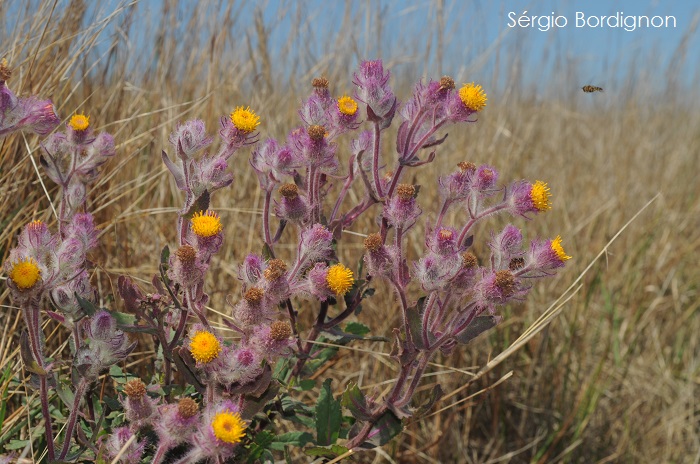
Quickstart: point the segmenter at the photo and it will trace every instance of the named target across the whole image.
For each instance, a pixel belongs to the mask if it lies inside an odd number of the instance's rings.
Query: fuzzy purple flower
[[[407,184],[399,184],[394,195],[385,205],[383,215],[392,226],[403,229],[405,231],[414,225],[422,210],[418,205],[416,199],[417,192],[414,186]]]
[[[213,137],[207,135],[204,122],[198,119],[194,119],[181,124],[177,122],[175,130],[169,135],[169,142],[175,147],[178,157],[184,161],[186,161],[194,157],[195,154],[211,145],[213,141]]]
[[[353,82],[357,87],[355,95],[357,99],[367,105],[367,113],[369,121],[380,121],[380,127],[385,128],[390,125],[395,113],[397,106],[397,100],[391,88],[388,83],[390,76],[390,71],[384,72],[383,64],[381,60],[376,60],[372,61],[363,61],[360,65],[359,69],[353,74]]]
[[[146,445],[146,440],[133,440],[126,448],[123,453],[122,450],[130,441],[135,434],[128,426],[116,428],[107,439],[105,443],[105,449],[108,456],[113,459],[121,453],[121,455],[118,461],[121,464],[139,464]]]

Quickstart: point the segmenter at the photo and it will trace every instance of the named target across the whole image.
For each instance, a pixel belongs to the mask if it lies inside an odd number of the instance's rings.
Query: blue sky
[[[255,47],[254,11],[261,11],[265,26],[270,32],[269,46],[276,76],[286,72],[312,72],[317,58],[333,53],[332,42],[323,38],[340,33],[354,37],[357,53],[346,66],[353,69],[360,58],[384,58],[395,73],[408,72],[413,76],[438,77],[442,74],[450,74],[458,80],[489,82],[490,86],[505,84],[513,70],[521,71],[517,83],[550,88],[590,84],[621,89],[631,83],[642,83],[659,90],[672,81],[690,87],[699,80],[700,34],[695,30],[700,20],[700,1],[623,0],[558,1],[552,0],[445,0],[441,13],[436,0],[359,0],[346,2],[338,0],[267,0],[255,1],[237,0],[233,7],[238,13],[232,26],[233,36],[243,38],[248,31]],[[615,15],[675,17],[675,26],[642,27],[630,32],[621,27],[593,27],[597,21],[577,28],[577,12],[586,18]],[[163,0],[141,0],[130,40],[133,45],[153,43]],[[197,15],[204,24],[207,17],[218,15],[223,1],[190,1],[180,1],[179,21],[184,25],[192,15]],[[557,17],[560,26],[567,20],[566,26],[547,28],[547,23],[538,18],[536,27],[509,27],[527,10],[526,16]],[[285,49],[294,20],[303,16],[305,30],[300,36],[313,36],[314,40],[290,44],[292,49]],[[103,18],[124,0],[110,0],[94,5],[90,19]],[[7,0],[11,13],[4,16],[9,22],[14,7],[21,11],[29,0]],[[109,44],[115,31],[108,28],[100,39],[102,44]],[[231,52],[245,54],[245,43],[241,41],[230,46],[241,49]],[[344,25],[342,20],[348,10],[353,17],[352,25]],[[443,43],[442,56],[435,51],[440,35]],[[377,26],[381,23],[381,38],[377,38]],[[442,35],[437,33],[439,24],[443,24]],[[68,1],[59,0],[58,10]],[[288,55],[299,52],[299,60]]]

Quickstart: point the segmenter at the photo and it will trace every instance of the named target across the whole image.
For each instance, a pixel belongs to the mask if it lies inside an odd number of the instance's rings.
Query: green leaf
[[[431,391],[429,396],[425,402],[424,402],[415,410],[414,415],[416,417],[420,417],[426,414],[433,406],[436,402],[440,400],[444,393],[440,384],[436,384]]]
[[[391,411],[387,411],[377,422],[368,435],[369,439],[359,446],[363,448],[369,449],[383,445],[389,442],[403,430],[403,423]],[[363,423],[357,422],[351,431],[356,433],[350,433],[351,437],[356,435]]]
[[[302,447],[308,443],[313,442],[313,437],[310,433],[306,432],[291,432],[279,435],[278,435],[270,445],[271,449],[279,451],[283,451],[287,445],[299,447]]]
[[[252,463],[261,458],[265,452],[269,449],[271,443],[275,440],[275,436],[271,433],[263,430],[255,435],[254,441],[248,447],[249,452],[247,462]]]
[[[481,316],[475,318],[464,331],[454,338],[460,343],[465,344],[475,338],[482,333],[494,327],[501,319],[497,316]]]
[[[342,418],[340,401],[334,400],[331,389],[331,379],[326,379],[321,389],[315,412],[316,422],[317,444],[324,446],[334,444],[338,437]]]
[[[196,213],[201,212],[203,213],[209,209],[210,199],[210,195],[208,191],[204,190],[200,196],[195,200],[190,208],[182,215],[183,219],[191,220]]]
[[[169,263],[170,252],[169,247],[168,245],[165,245],[162,250],[160,256],[160,263],[167,268],[167,267]]]
[[[311,379],[304,379],[300,381],[299,380],[297,388],[302,391],[309,391],[313,389],[316,385],[316,384],[315,380]]]
[[[342,406],[349,410],[354,418],[364,421],[367,421],[371,419],[371,414],[368,409],[366,400],[364,395],[356,384],[353,383],[348,385],[342,396]]]
[[[370,332],[370,328],[361,323],[355,322],[351,322],[346,324],[344,328],[344,332],[360,336],[364,336]]]
[[[309,456],[318,457],[323,457],[334,458],[348,452],[348,448],[344,447],[340,445],[335,444],[327,448],[325,447],[315,447],[305,450],[305,454]]]
[[[29,440],[12,440],[5,446],[5,450],[11,451],[10,450],[22,449],[26,447],[29,443]]]

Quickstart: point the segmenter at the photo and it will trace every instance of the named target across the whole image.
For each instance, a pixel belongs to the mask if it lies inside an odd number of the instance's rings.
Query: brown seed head
[[[312,80],[312,86],[315,88],[327,89],[329,86],[329,82],[327,78],[323,77],[317,77]]]
[[[308,134],[312,140],[318,141],[323,139],[326,133],[326,131],[324,127],[320,125],[310,125],[307,130]]]
[[[268,266],[264,272],[264,276],[266,279],[271,281],[280,278],[287,270],[287,266],[285,262],[280,259],[273,259],[268,262]]]
[[[374,233],[366,237],[364,241],[364,248],[370,252],[376,252],[381,248],[382,244],[382,239],[380,233]]]
[[[191,263],[195,261],[196,255],[196,250],[192,246],[188,245],[183,245],[177,249],[176,254],[179,260],[185,263]]]
[[[198,404],[193,400],[189,398],[182,398],[178,403],[178,413],[181,417],[186,419],[195,416],[198,412]]]
[[[463,172],[469,172],[467,171],[473,172],[477,169],[475,164],[470,162],[463,161],[459,163],[458,164],[459,169]]]
[[[509,268],[511,271],[515,271],[522,268],[524,265],[524,258],[520,257],[516,257],[518,258],[512,258],[509,263]]]
[[[134,399],[141,399],[146,393],[146,387],[144,383],[139,379],[132,379],[124,384],[124,392],[129,398]]]
[[[414,197],[416,192],[415,187],[410,184],[399,184],[396,189],[396,192],[400,199],[404,200],[408,200]]]
[[[502,270],[496,272],[496,280],[495,284],[502,292],[505,296],[509,296],[513,294],[516,286],[515,278],[512,273],[508,270]]]
[[[9,68],[7,60],[4,57],[0,62],[0,81],[7,81],[11,78],[12,72],[13,71]]]
[[[279,186],[279,191],[282,196],[288,199],[294,199],[298,197],[298,188],[296,184],[292,183],[286,183]]]
[[[253,304],[259,303],[262,299],[264,295],[264,291],[257,287],[252,287],[244,293],[244,298],[248,303]]]
[[[270,336],[273,340],[278,341],[286,340],[291,336],[292,332],[290,325],[286,322],[280,321],[276,321],[271,324],[270,329]]]
[[[455,83],[453,79],[449,76],[445,75],[440,80],[440,89],[443,90],[451,90],[455,88]]]
[[[478,265],[478,261],[475,255],[471,252],[466,252],[462,254],[462,267],[467,269],[471,269],[476,267]]]

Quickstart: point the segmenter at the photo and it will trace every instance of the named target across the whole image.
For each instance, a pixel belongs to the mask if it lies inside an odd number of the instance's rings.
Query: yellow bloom
[[[40,270],[35,261],[31,258],[27,258],[22,260],[21,260],[14,264],[9,274],[9,277],[20,290],[27,290],[32,288],[36,284],[40,277]]]
[[[344,114],[350,116],[354,115],[357,111],[358,105],[351,97],[347,96],[343,96],[338,99],[337,104],[339,111]]]
[[[462,85],[459,91],[459,96],[465,106],[471,110],[477,112],[483,109],[486,105],[487,98],[486,94],[480,85],[472,83]]]
[[[329,268],[328,273],[326,277],[326,281],[330,290],[334,292],[336,295],[341,296],[345,295],[351,288],[354,282],[353,273],[350,269],[339,263],[334,265]]]
[[[69,122],[69,126],[76,131],[85,131],[89,126],[89,116],[85,116],[84,114],[76,114],[72,116]]]
[[[561,244],[562,240],[560,236],[558,236],[551,241],[550,247],[554,253],[555,253],[559,260],[563,262],[572,258],[566,254]]]
[[[215,436],[222,441],[231,444],[239,443],[245,435],[245,430],[247,426],[238,413],[225,412],[216,413],[212,421],[212,428]]]
[[[244,108],[241,106],[236,108],[230,115],[230,118],[234,126],[242,132],[249,133],[254,131],[260,123],[260,118],[248,107]]]
[[[223,228],[219,216],[214,212],[209,210],[205,212],[202,211],[195,213],[191,220],[191,227],[193,232],[200,237],[205,238],[213,236],[219,233]]]
[[[531,199],[533,204],[537,210],[541,211],[545,211],[551,208],[551,203],[550,198],[551,196],[550,189],[546,183],[538,180],[532,187],[530,194]]]
[[[196,361],[202,363],[208,363],[217,358],[221,350],[221,347],[218,339],[211,333],[207,331],[201,330],[195,333],[190,342],[189,347],[191,354]]]

